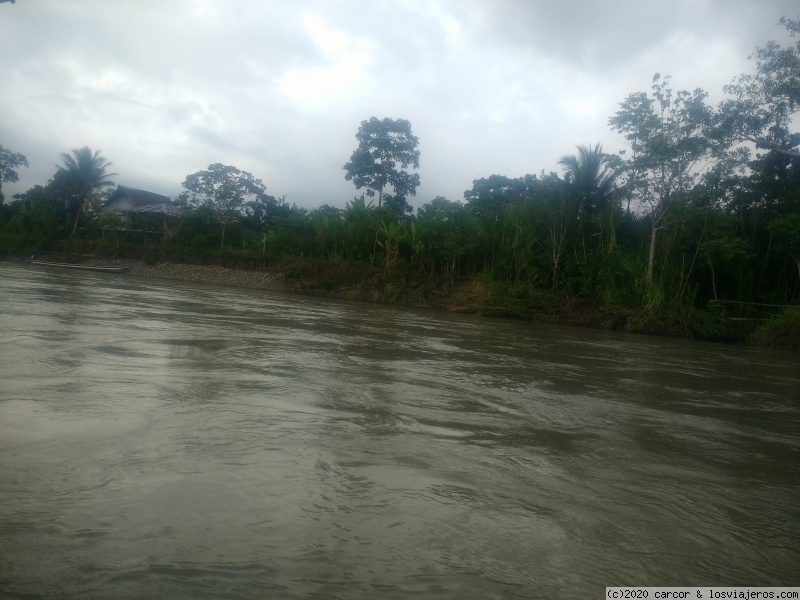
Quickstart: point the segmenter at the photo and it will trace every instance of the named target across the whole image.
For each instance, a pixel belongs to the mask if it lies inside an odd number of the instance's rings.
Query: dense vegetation
[[[357,136],[359,146],[345,167],[346,177],[378,198],[378,207],[362,195],[339,209],[325,206],[309,211],[268,195],[262,182],[236,168],[217,164],[185,178],[182,215],[171,225],[174,235],[171,246],[136,247],[104,236],[117,217],[100,211],[109,163],[86,148],[64,155],[64,165],[47,185],[35,187],[0,206],[0,244],[7,249],[87,249],[156,260],[166,258],[280,267],[289,276],[316,290],[357,290],[370,299],[432,305],[523,317],[551,318],[641,332],[794,345],[800,340],[800,177],[800,134],[792,132],[793,118],[800,104],[800,43],[786,48],[772,42],[754,52],[755,73],[739,76],[726,89],[727,99],[715,108],[707,104],[705,91],[673,91],[669,77],[654,76],[651,91],[629,94],[609,121],[610,127],[624,136],[630,147],[616,155],[605,154],[598,144],[561,158],[562,173],[542,172],[513,178],[494,174],[474,181],[463,202],[437,197],[413,212],[405,199],[420,183],[403,169],[418,167],[417,141],[407,120],[365,120]],[[3,163],[3,181],[11,181],[24,158],[0,147],[17,165]],[[791,35],[800,33],[800,20],[781,20]],[[75,204],[71,213],[63,200],[69,196]]]

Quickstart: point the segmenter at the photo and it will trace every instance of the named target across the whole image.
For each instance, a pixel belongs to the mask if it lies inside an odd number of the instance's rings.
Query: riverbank
[[[370,303],[393,304],[455,312],[459,312],[614,329],[623,329],[625,315],[601,315],[597,308],[586,302],[577,303],[552,296],[529,299],[507,297],[503,290],[492,289],[479,279],[455,280],[447,277],[422,281],[389,273],[369,265],[334,265],[313,261],[296,261],[271,266],[233,261],[231,266],[170,261],[88,255],[80,256],[54,252],[44,255],[37,253],[37,258],[54,262],[79,262],[86,265],[124,267],[129,276],[211,284],[242,288],[267,290],[285,293],[333,297]],[[30,254],[5,256],[4,261],[27,265]]]
[[[738,322],[710,312],[696,309],[683,314],[665,312],[647,313],[619,307],[612,311],[588,299],[565,298],[543,292],[520,298],[505,286],[475,278],[460,280],[445,278],[422,280],[392,273],[368,264],[346,265],[308,260],[281,262],[227,260],[228,264],[202,264],[179,261],[85,255],[79,257],[82,264],[125,267],[131,277],[192,282],[287,293],[337,298],[372,303],[389,304],[490,316],[665,336],[739,343],[749,340],[753,343],[785,350],[800,351],[800,327],[787,327],[778,319],[778,327],[767,328],[766,335],[752,336],[753,328],[743,330]],[[27,264],[30,254],[8,254],[3,261]],[[75,261],[75,256],[53,253],[43,259],[58,262]]]
[[[250,270],[232,269],[217,265],[201,265],[165,262],[149,264],[141,260],[129,259],[89,259],[86,264],[103,264],[128,268],[129,276],[222,285],[243,288],[268,290],[286,292],[291,291],[284,285],[282,275],[276,272],[261,270]]]
[[[3,261],[19,264],[28,264],[31,256],[35,255],[38,260],[57,263],[72,263],[77,262],[89,266],[109,266],[126,268],[128,276],[213,284],[244,288],[272,290],[284,292],[291,292],[288,286],[284,286],[282,274],[276,271],[261,269],[251,269],[245,270],[210,264],[193,264],[181,262],[151,262],[141,259],[119,258],[91,255],[78,255],[54,252],[43,253],[39,252],[26,252],[24,257],[20,254],[10,254],[2,258]]]

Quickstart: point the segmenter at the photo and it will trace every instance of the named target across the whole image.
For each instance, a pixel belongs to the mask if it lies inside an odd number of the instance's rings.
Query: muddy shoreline
[[[212,265],[203,265],[167,262],[161,262],[150,264],[138,259],[118,259],[117,258],[87,258],[79,262],[86,265],[123,267],[128,269],[127,276],[213,284],[252,289],[262,289],[289,293],[293,290],[285,284],[282,273],[265,270],[252,269],[248,270]],[[6,258],[5,261],[20,264],[28,264],[28,258]],[[45,261],[59,262],[57,257],[36,257]],[[40,268],[55,268],[44,266]]]
[[[481,293],[472,282],[465,282],[459,286],[434,291],[428,298],[389,298],[383,292],[381,284],[374,282],[331,282],[323,287],[315,277],[289,277],[284,269],[271,269],[258,266],[248,267],[230,267],[215,265],[162,261],[151,263],[142,259],[118,258],[83,255],[78,262],[86,265],[123,267],[128,269],[127,275],[114,275],[168,281],[182,281],[268,291],[286,294],[311,295],[379,304],[391,304],[444,311],[471,313],[490,317],[511,318],[609,330],[624,330],[627,314],[609,315],[598,312],[597,306],[573,304],[540,313],[518,314],[508,307],[487,308],[481,300]],[[800,350],[800,339],[794,334],[781,332],[774,340],[759,344],[782,350]],[[41,260],[56,262],[67,262],[66,255],[48,252],[49,256],[36,256]],[[29,265],[29,257],[7,256],[0,260],[21,265]],[[686,335],[690,338],[703,339],[702,336]],[[660,333],[637,332],[652,335],[665,335]],[[40,266],[44,269],[54,269],[55,267]],[[728,342],[732,340],[718,339],[715,341]]]
[[[283,274],[266,270],[247,270],[230,268],[214,265],[199,265],[179,263],[161,262],[154,264],[147,264],[143,261],[131,259],[105,259],[97,262],[108,265],[128,267],[130,276],[203,283],[253,289],[265,289],[284,292],[290,291],[283,281]]]

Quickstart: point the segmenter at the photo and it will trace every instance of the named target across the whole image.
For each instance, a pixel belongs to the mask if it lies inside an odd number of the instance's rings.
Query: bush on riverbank
[[[750,342],[756,345],[768,346],[780,349],[800,350],[800,307],[787,307],[783,312],[770,319],[755,330],[752,334]]]
[[[192,251],[172,246],[123,244],[107,240],[61,240],[45,244],[16,237],[10,240],[6,236],[0,248],[6,256],[23,259],[36,252],[48,252],[56,261],[77,255],[111,259],[137,260],[149,265],[182,264],[225,268],[238,271],[269,271],[277,275],[289,291],[370,302],[432,308],[492,316],[551,322],[656,335],[736,342],[746,341],[753,331],[734,325],[720,310],[701,310],[689,305],[663,305],[658,294],[650,294],[643,308],[633,309],[618,303],[603,303],[596,300],[543,291],[531,283],[508,283],[485,272],[473,277],[423,274],[402,260],[392,269],[365,261],[289,256],[263,256],[251,251],[229,248],[213,251]],[[800,335],[800,311],[788,311],[752,335],[753,343],[783,347],[796,348]],[[158,276],[169,277],[169,269],[161,269]]]

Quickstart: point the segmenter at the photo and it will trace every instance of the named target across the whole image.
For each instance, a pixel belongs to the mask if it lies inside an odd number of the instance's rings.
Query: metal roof
[[[177,215],[181,208],[173,202],[169,197],[151,192],[130,187],[119,185],[110,197],[103,210],[116,210],[120,212],[139,213],[158,213],[173,216]]]

